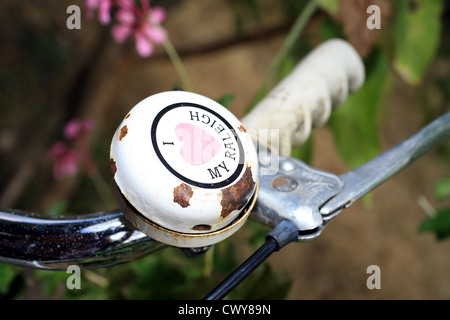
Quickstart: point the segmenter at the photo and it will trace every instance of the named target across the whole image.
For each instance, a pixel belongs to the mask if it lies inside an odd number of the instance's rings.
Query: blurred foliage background
[[[383,107],[399,81],[420,100],[420,126],[450,110],[450,39],[449,8],[445,1],[401,0],[339,0],[298,1],[294,0],[255,0],[185,1],[151,1],[167,10],[167,20],[163,24],[190,76],[195,91],[220,101],[239,117],[260,99],[315,46],[327,39],[337,37],[348,39],[364,59],[367,76],[366,84],[333,114],[326,128],[332,135],[334,145],[347,169],[360,165],[381,152],[380,129],[390,111]],[[0,208],[10,207],[52,215],[77,214],[115,209],[117,205],[110,191],[112,182],[109,165],[109,143],[117,125],[130,108],[146,96],[181,85],[181,80],[162,47],[158,47],[151,57],[144,59],[136,54],[132,40],[119,45],[112,39],[109,26],[103,26],[96,19],[86,20],[84,1],[20,1],[4,0],[1,5],[0,77]],[[226,239],[202,256],[190,258],[178,249],[170,248],[134,262],[105,269],[82,270],[82,290],[67,290],[66,285],[67,273],[31,270],[0,263],[0,299],[197,299],[202,297],[262,243],[268,228],[249,222],[239,239]],[[75,175],[58,180],[53,175],[53,164],[47,155],[52,144],[63,139],[64,126],[72,119],[94,119],[96,128],[72,142],[72,147],[82,152],[86,160]],[[271,299],[298,298],[291,293],[295,275],[264,264],[229,295],[234,299]],[[450,236],[450,164],[450,143],[440,144],[435,153],[440,162],[447,164],[447,174],[432,182],[435,186],[433,203],[439,205],[416,227],[421,231],[434,233],[439,240]],[[317,138],[314,132],[305,145],[292,151],[295,156],[313,164]],[[82,30],[68,30],[66,7],[77,4],[82,10]],[[368,29],[366,23],[373,13],[365,11],[372,3],[380,8],[381,29]],[[312,294],[306,298],[337,298],[341,296]],[[412,133],[421,127],[407,131]]]

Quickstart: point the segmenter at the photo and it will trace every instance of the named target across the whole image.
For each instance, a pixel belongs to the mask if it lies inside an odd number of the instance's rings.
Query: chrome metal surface
[[[343,186],[342,181],[336,175],[313,168],[309,166],[297,159],[285,157],[279,157],[277,161],[269,162],[278,164],[277,168],[272,168],[268,170],[264,163],[260,163],[260,172],[272,172],[272,174],[261,174],[260,179],[259,194],[254,208],[251,214],[251,219],[258,221],[269,226],[274,227],[283,219],[287,219],[296,225],[299,231],[299,240],[309,240],[319,235],[324,226],[324,220],[319,210],[320,206],[328,200],[340,192]]]
[[[129,224],[120,211],[101,212],[77,217],[66,217],[60,218],[42,217],[25,212],[6,210],[0,210],[0,262],[33,268],[57,270],[64,270],[70,265],[76,265],[83,268],[92,268],[105,267],[133,260],[139,258],[164,247],[165,246],[151,239],[141,232],[136,230]]]
[[[372,160],[357,168],[340,176],[344,183],[344,187],[341,192],[323,206],[320,211],[324,215],[328,215],[347,207],[356,201],[395,174],[409,165],[442,140],[446,138],[450,137],[450,111],[435,120],[418,132],[410,137]]]

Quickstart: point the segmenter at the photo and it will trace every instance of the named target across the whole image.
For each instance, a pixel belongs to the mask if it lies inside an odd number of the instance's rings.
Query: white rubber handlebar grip
[[[278,153],[284,156],[289,156],[292,148],[303,144],[309,137],[312,127],[323,126],[328,119],[332,109],[336,108],[345,101],[349,93],[354,92],[362,86],[365,78],[364,66],[361,58],[352,46],[344,40],[332,39],[321,44],[305,57],[288,76],[283,79],[276,87],[241,120],[254,140],[258,140],[258,133],[260,129],[279,129],[279,145],[267,137],[267,147],[273,153]]]

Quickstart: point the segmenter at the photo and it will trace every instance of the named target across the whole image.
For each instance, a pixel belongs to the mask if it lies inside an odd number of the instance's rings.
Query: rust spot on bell
[[[232,211],[241,209],[245,206],[253,194],[255,183],[252,177],[251,168],[247,167],[241,179],[237,183],[230,187],[226,188],[222,190],[222,198],[221,203],[222,209],[220,217],[225,219]]]
[[[111,172],[112,170],[113,175],[116,173],[117,169],[116,163],[114,159],[112,158],[110,158]]]
[[[190,204],[189,202],[193,194],[193,191],[191,187],[183,183],[181,185],[175,188],[174,189],[173,194],[174,198],[174,202],[179,204],[182,208],[187,208]]]
[[[123,138],[127,135],[128,131],[128,129],[126,125],[124,125],[120,130],[119,139],[121,142]]]
[[[246,128],[241,124],[238,128],[241,132],[247,132]]]

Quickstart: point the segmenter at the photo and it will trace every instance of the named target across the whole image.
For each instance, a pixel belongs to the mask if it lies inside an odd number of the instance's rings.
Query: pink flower
[[[95,125],[94,120],[90,119],[85,120],[75,119],[71,119],[65,126],[63,130],[64,134],[64,136],[68,139],[73,139],[75,138],[82,133],[91,131],[93,129]]]
[[[87,145],[88,140],[85,139],[89,137],[81,134],[89,132],[94,128],[94,120],[90,119],[84,120],[76,119],[72,119],[64,126],[63,133],[66,139],[71,141],[75,148],[70,149],[65,141],[57,141],[51,146],[47,152],[47,157],[54,162],[53,165],[53,174],[56,180],[60,180],[65,177],[75,176],[79,172],[79,168],[82,162],[86,166],[88,166],[90,157]]]
[[[47,155],[50,159],[54,161],[53,170],[53,174],[56,180],[60,180],[65,177],[75,176],[78,173],[79,163],[81,156],[77,151],[68,149],[67,145],[63,141],[59,141],[54,143],[47,153]]]
[[[110,23],[111,19],[110,12],[113,5],[114,0],[86,0],[87,15],[89,19],[93,19],[93,11],[98,9],[99,13],[99,20],[101,24],[106,25]]]
[[[141,0],[142,8],[134,7],[136,6],[123,5],[119,7],[116,17],[119,22],[119,25],[112,27],[112,34],[115,40],[119,43],[124,42],[129,36],[134,35],[136,44],[136,49],[139,55],[143,57],[148,57],[154,52],[154,44],[162,44],[166,38],[166,31],[160,24],[165,20],[166,14],[165,10],[160,7],[151,8],[148,2]]]

